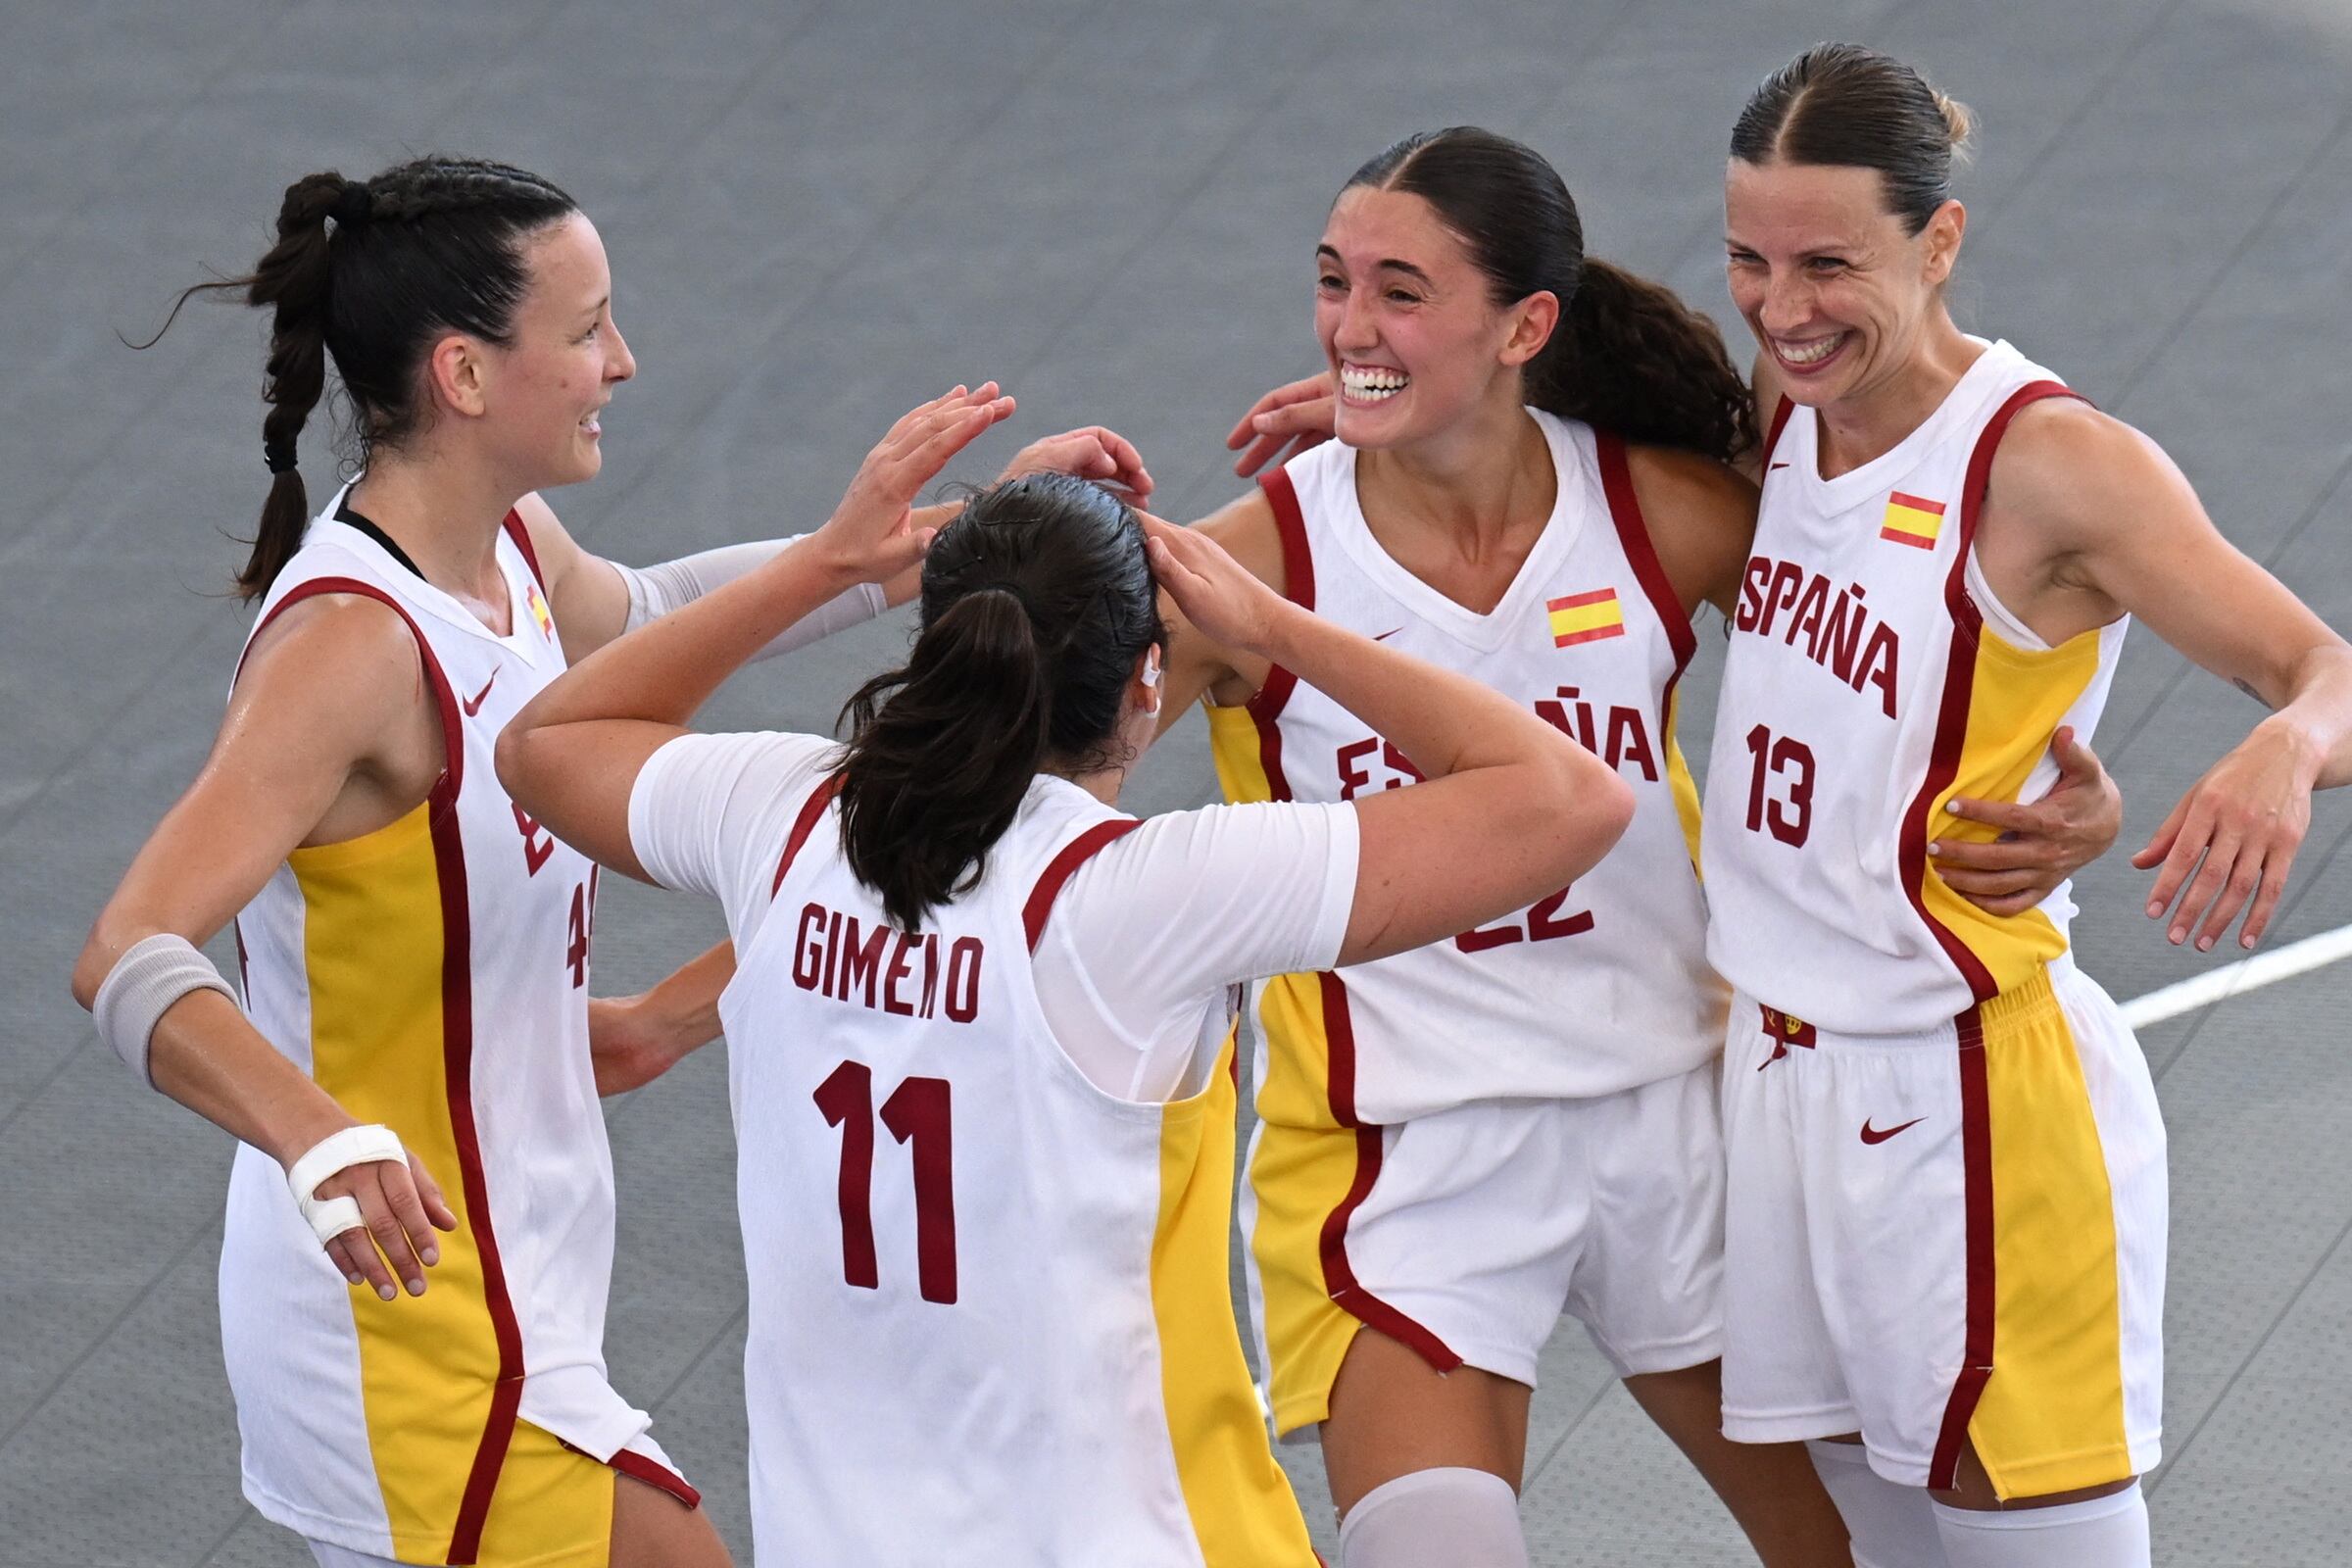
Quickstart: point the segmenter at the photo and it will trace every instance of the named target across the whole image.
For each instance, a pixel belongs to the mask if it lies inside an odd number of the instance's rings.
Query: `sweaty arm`
[[[328,596],[295,606],[255,640],[208,761],[139,852],[93,926],[73,974],[75,998],[91,1007],[127,953],[159,938],[203,944],[252,900],[291,851],[304,843],[340,841],[387,824],[423,800],[442,765],[442,741],[414,638],[393,611],[363,597]],[[356,1125],[355,1118],[256,1030],[229,997],[207,986],[186,991],[157,1015],[144,1042],[116,1042],[126,1053],[142,1043],[152,1085],[292,1170],[307,1152]],[[430,1231],[456,1224],[429,1176],[412,1161],[383,1158],[350,1167],[317,1184],[318,1199],[354,1198],[366,1229],[336,1235],[325,1249],[348,1279],[390,1293],[396,1271],[415,1295],[423,1289],[422,1266],[436,1259]]]
[[[2248,911],[2239,941],[2253,947],[2274,912],[2309,822],[2311,791],[2352,782],[2352,648],[2268,571],[2233,547],[2213,524],[2184,476],[2164,453],[2138,431],[2078,402],[2051,400],[2021,411],[1994,460],[1978,555],[1996,593],[2041,637],[2054,645],[2129,612],[2195,662],[2245,690],[2273,710],[2181,798],[2132,862],[2159,871],[2146,912],[2169,919],[2169,940],[2210,948],[2243,908]]]

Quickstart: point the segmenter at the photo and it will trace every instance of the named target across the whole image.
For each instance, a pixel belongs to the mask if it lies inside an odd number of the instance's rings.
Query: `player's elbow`
[[[1556,806],[1550,817],[1559,883],[1570,882],[1591,870],[1616,845],[1631,823],[1636,804],[1633,789],[1609,766],[1572,743],[1568,744],[1557,786]]]
[[[111,908],[102,912],[89,933],[75,960],[71,977],[71,990],[76,1004],[86,1010],[93,1010],[98,992],[115,964],[130,945],[154,931],[127,932]]]
[[[502,730],[495,744],[494,766],[500,784],[516,804],[536,815],[533,805],[540,771],[541,754],[546,750],[544,738],[533,729],[518,722],[512,722]]]

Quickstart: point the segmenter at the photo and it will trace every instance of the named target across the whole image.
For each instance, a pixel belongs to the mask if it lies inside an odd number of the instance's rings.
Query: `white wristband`
[[[348,1196],[321,1200],[316,1195],[318,1186],[327,1178],[353,1166],[379,1161],[405,1161],[405,1151],[397,1135],[385,1125],[369,1124],[346,1128],[322,1140],[295,1161],[288,1171],[288,1183],[301,1212],[322,1246],[340,1234],[365,1224],[358,1200]]]
[[[91,1006],[98,1031],[126,1065],[152,1086],[148,1058],[151,1035],[164,1013],[183,997],[196,990],[214,990],[235,1001],[233,992],[212,963],[189,942],[173,933],[158,933],[133,944],[118,960],[99,987]]]
[[[622,581],[630,604],[623,630],[633,630],[751,573],[807,536],[729,545],[642,568],[608,561]],[[786,629],[752,658],[757,661],[787,654],[884,613],[888,608],[886,592],[877,584],[864,583],[850,589]]]

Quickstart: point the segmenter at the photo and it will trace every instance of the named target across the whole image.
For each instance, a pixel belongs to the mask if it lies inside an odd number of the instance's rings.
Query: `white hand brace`
[[[151,1036],[163,1013],[193,990],[215,990],[234,1001],[234,993],[211,962],[190,943],[173,933],[159,933],[140,940],[122,954],[99,987],[91,1006],[98,1031],[125,1063],[152,1087],[148,1058]]]
[[[349,1127],[325,1138],[295,1161],[286,1177],[299,1208],[321,1245],[365,1223],[360,1203],[350,1195],[319,1200],[316,1190],[322,1181],[355,1165],[382,1161],[406,1161],[405,1150],[396,1134],[386,1126],[371,1124]]]
[[[623,630],[633,630],[752,572],[806,536],[739,543],[641,568],[609,562],[621,578],[628,593],[629,611]],[[847,591],[782,632],[752,658],[760,661],[793,652],[847,628],[873,619],[889,608],[882,587],[867,582]]]

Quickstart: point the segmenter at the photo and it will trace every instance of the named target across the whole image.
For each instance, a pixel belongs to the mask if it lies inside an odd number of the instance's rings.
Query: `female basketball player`
[[[1309,1564],[1314,1554],[1265,1439],[1227,1301],[1235,985],[1261,974],[1372,960],[1493,917],[1590,868],[1626,824],[1631,796],[1596,760],[1501,696],[1285,605],[1203,537],[1152,525],[1101,489],[1062,477],[1024,479],[979,496],[930,546],[921,571],[922,628],[906,667],[867,683],[846,754],[820,736],[688,734],[681,726],[721,680],[775,632],[858,582],[886,580],[924,542],[906,507],[956,437],[959,399],[912,414],[875,450],[833,523],[750,578],[607,649],[539,695],[500,742],[500,769],[522,807],[615,868],[720,898],[740,958],[725,1000],[753,1315],[747,1353],[756,1541],[760,1558],[861,1563],[969,1562]],[[1165,640],[1153,572],[1196,626],[1314,681],[1412,757],[1429,785],[1342,805],[1209,808],[1136,823],[1114,808],[1124,773],[1156,731]]]
[[[1250,1173],[1254,1283],[1278,1428],[1319,1423],[1348,1564],[1423,1561],[1439,1540],[1457,1561],[1524,1561],[1514,1507],[1537,1355],[1563,1303],[1583,1319],[1640,1401],[1705,1473],[1768,1562],[1838,1561],[1843,1535],[1801,1451],[1741,1452],[1716,1430],[1721,1201],[1713,1062],[1723,992],[1703,960],[1703,907],[1691,862],[1696,804],[1673,739],[1672,699],[1699,603],[1732,606],[1753,527],[1753,490],[1721,465],[1749,442],[1745,395],[1713,331],[1661,290],[1584,258],[1575,209],[1557,175],[1533,152],[1493,134],[1459,128],[1404,141],[1364,167],[1335,204],[1319,253],[1318,322],[1338,398],[1313,410],[1309,382],[1269,394],[1244,427],[1284,437],[1323,412],[1345,443],[1306,453],[1204,526],[1298,602],[1482,678],[1573,732],[1623,773],[1640,803],[1626,841],[1592,875],[1507,921],[1347,976],[1290,976],[1260,996],[1268,1048]],[[1220,768],[1235,797],[1350,798],[1410,775],[1379,739],[1288,674],[1179,635],[1170,695],[1210,691]],[[2120,813],[2089,761],[2082,786],[2033,828],[2063,842],[2005,846],[2023,858],[2104,849]],[[1325,1037],[1358,1045],[1354,1081],[1309,1073]],[[1514,1043],[1472,1064],[1436,1053],[1457,1031]],[[2009,868],[1984,897],[2015,896],[2031,872]]]
[[[782,542],[741,545],[636,572],[585,554],[533,492],[598,472],[601,411],[634,364],[612,320],[603,246],[568,195],[534,175],[499,165],[426,158],[362,182],[312,174],[286,191],[275,245],[237,289],[274,312],[264,447],[274,480],[242,589],[264,600],[212,759],[147,844],[98,919],[74,982],[107,1038],[144,1077],[242,1139],[231,1186],[221,1276],[224,1355],[240,1412],[245,1494],[266,1516],[304,1534],[320,1561],[716,1565],[725,1550],[629,1404],[606,1381],[601,1345],[612,1235],[612,1181],[597,1092],[626,1086],[597,1064],[586,996],[595,868],[504,796],[490,764],[497,728],[572,658],[778,553]],[[310,521],[294,450],[332,357],[356,415],[366,472]],[[722,966],[704,962],[664,989],[663,1005],[608,1011],[627,1057],[698,1044]],[[192,945],[236,917],[246,1010]],[[871,594],[829,605],[793,638],[870,613]],[[1040,447],[1078,462],[1102,445],[1082,432]]]
[[[1864,1564],[2111,1568],[2148,1563],[2147,1514],[2135,1479],[2158,1459],[2166,1189],[2163,1129],[2145,1062],[2113,1003],[2071,963],[2063,894],[2012,918],[1988,918],[1925,871],[1946,798],[2030,796],[2049,774],[2052,732],[2096,723],[2130,616],[2275,710],[2180,801],[2133,863],[2161,867],[2148,910],[2208,949],[2242,911],[2250,947],[2277,906],[2317,789],[2352,781],[2352,649],[2214,527],[2182,475],[2146,437],[2090,407],[2013,348],[1962,334],[1943,301],[1967,221],[1948,177],[1968,118],[1905,65],[1852,45],[1821,45],[1761,84],[1733,131],[1726,200],[1731,294],[1758,340],[1757,407],[1775,411],[1763,450],[1761,515],[1735,614],[1709,781],[1710,957],[1737,989],[1724,1062],[1728,1159],[1726,1432],[1744,1441],[1848,1438],[1817,1448]]]

